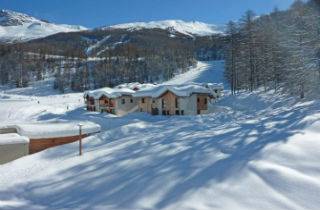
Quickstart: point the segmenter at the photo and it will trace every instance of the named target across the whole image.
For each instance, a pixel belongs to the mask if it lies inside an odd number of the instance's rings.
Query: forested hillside
[[[0,48],[1,57],[0,64],[0,72],[1,84],[10,84],[17,87],[25,87],[32,81],[42,80],[49,77],[55,77],[54,87],[64,93],[68,89],[79,91],[107,86],[112,86],[126,82],[158,82],[167,80],[171,78],[176,74],[184,72],[189,68],[195,65],[197,60],[208,60],[223,59],[224,55],[225,36],[221,34],[201,36],[195,36],[178,32],[172,28],[163,29],[155,28],[143,28],[138,30],[109,27],[77,32],[55,34],[44,38],[32,40],[28,42],[11,44],[3,44]]]
[[[320,9],[319,2],[315,0],[311,0],[307,2],[296,0],[288,11],[280,11],[276,9],[270,14],[259,17],[256,17],[253,11],[249,11],[237,22],[230,22],[227,27],[228,43],[226,61],[226,76],[231,85],[233,93],[243,89],[252,91],[260,87],[267,89],[281,90],[294,95],[300,96],[301,98],[310,97],[319,92],[320,84]]]

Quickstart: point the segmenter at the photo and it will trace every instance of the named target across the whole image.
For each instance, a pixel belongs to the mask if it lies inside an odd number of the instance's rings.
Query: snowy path
[[[148,210],[152,209],[251,210],[269,209],[276,210],[292,209],[299,210],[318,210],[320,205],[320,172],[319,168],[320,152],[320,101],[297,103],[292,99],[279,95],[255,92],[226,97],[218,104],[227,107],[218,113],[200,116],[176,116],[170,117],[158,116],[154,117],[141,113],[136,113],[123,117],[86,112],[83,108],[80,94],[72,94],[49,96],[38,96],[39,104],[29,96],[8,94],[0,96],[0,120],[14,121],[21,118],[27,121],[68,120],[88,120],[101,124],[103,133],[84,139],[84,156],[77,156],[77,143],[62,146],[28,156],[7,164],[0,166],[0,209],[101,209],[122,210],[127,209]],[[218,62],[200,63],[196,70],[178,76],[172,80],[181,83],[193,81],[210,82],[221,82],[222,72]],[[31,100],[22,102],[17,100],[25,99]]]

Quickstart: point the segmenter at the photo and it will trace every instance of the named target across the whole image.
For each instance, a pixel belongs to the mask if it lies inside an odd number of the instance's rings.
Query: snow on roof
[[[156,86],[156,85],[148,83],[142,84],[137,82],[135,83],[125,83],[112,88],[107,87],[91,91],[88,91],[84,93],[85,98],[86,97],[89,96],[95,98],[93,99],[98,99],[102,96],[104,95],[108,97],[109,98],[115,98],[120,97],[124,95],[133,95],[136,91],[141,90],[148,89]]]
[[[154,84],[148,83],[144,83],[142,84],[138,82],[133,82],[135,83],[125,83],[117,86],[114,88],[128,88],[134,90],[142,90],[148,88],[154,87],[156,85]]]
[[[82,134],[90,134],[100,132],[101,128],[100,125],[87,121],[85,122],[59,122],[39,123],[35,123],[23,124],[15,125],[19,134],[23,136],[27,136],[31,139],[54,138],[62,137],[73,136],[79,135],[79,123],[83,124],[82,129]]]
[[[166,92],[169,91],[180,97],[185,97],[189,96],[194,93],[198,93],[211,94],[211,91],[206,87],[202,84],[190,83],[192,84],[176,85],[160,85],[144,90],[136,92],[133,96],[136,97],[150,97],[157,98],[159,97]]]
[[[108,97],[109,98],[116,98],[120,97],[124,95],[131,95],[136,92],[135,91],[131,89],[127,88],[114,88],[104,87],[106,88],[96,89],[98,90],[88,91],[84,93],[85,97],[88,96],[95,98],[93,99],[98,99],[102,96],[104,95]]]
[[[0,134],[0,145],[4,145],[21,144],[25,144],[29,143],[29,138],[24,136],[20,136],[19,134],[13,133],[10,133],[6,134]]]
[[[221,83],[206,83],[205,86],[211,89],[223,90],[224,88],[223,84]]]

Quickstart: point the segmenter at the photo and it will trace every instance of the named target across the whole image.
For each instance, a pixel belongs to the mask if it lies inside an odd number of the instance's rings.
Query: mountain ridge
[[[124,23],[99,27],[91,29],[78,25],[57,24],[41,19],[36,18],[26,14],[6,9],[2,9],[0,12],[0,42],[6,43],[25,42],[35,39],[42,38],[62,32],[68,33],[69,32],[76,32],[86,30],[92,31],[97,30],[114,30],[121,29],[129,31],[137,31],[145,29],[160,29],[169,31],[173,36],[177,33],[183,34],[192,37],[200,37],[225,34],[223,27],[198,21],[187,21],[176,19],[161,20],[145,22],[138,22]]]
[[[167,29],[191,36],[195,35],[196,36],[207,36],[219,34],[223,34],[224,33],[222,27],[218,27],[217,25],[211,24],[206,23],[198,21],[187,21],[176,19],[167,19],[169,20],[164,20],[144,22],[137,22],[125,23],[108,26],[103,27],[100,29],[113,29],[111,28],[120,29],[134,30],[149,29],[156,29],[154,28],[163,29]]]
[[[57,24],[42,20],[36,18],[26,14],[13,11],[12,10],[2,9],[0,12],[0,42],[10,43],[19,42],[23,42],[39,38],[41,38],[58,33],[63,32],[72,32],[84,30],[88,30],[85,27],[77,25]]]

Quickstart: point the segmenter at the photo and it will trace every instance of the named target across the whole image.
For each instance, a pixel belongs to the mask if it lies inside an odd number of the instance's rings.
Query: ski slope
[[[50,149],[0,166],[0,209],[109,209],[113,210],[152,209],[251,210],[272,209],[318,210],[320,205],[320,172],[319,168],[320,152],[320,101],[297,102],[295,99],[271,92],[242,93],[236,96],[227,95],[218,104],[216,113],[196,116],[152,116],[141,113],[134,113],[124,117],[116,117],[106,114],[85,112],[80,94],[49,95],[30,95],[30,88],[24,91],[10,90],[0,93],[0,122],[25,121],[43,122],[51,121],[89,120],[101,124],[102,133],[84,139],[84,155],[80,157],[77,154],[78,143],[74,143]],[[168,83],[202,82],[222,82],[223,62],[202,62],[197,68],[176,77]]]
[[[185,73],[177,75],[173,78],[166,82],[163,83],[167,84],[183,84],[192,82],[201,83],[224,83],[227,88],[227,84],[224,78],[224,72],[223,74],[224,65],[224,61],[212,61],[210,62],[198,62],[197,66],[195,68],[191,68],[190,70]]]

